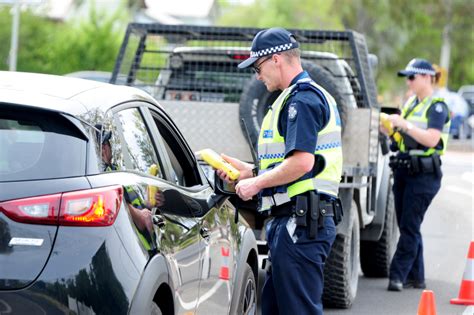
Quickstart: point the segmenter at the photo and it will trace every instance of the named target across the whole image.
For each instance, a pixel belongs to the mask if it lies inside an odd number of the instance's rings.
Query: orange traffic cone
[[[423,290],[421,298],[419,304],[417,315],[436,315],[436,310],[435,299],[433,291],[429,290]]]
[[[471,241],[469,249],[468,254],[466,265],[460,289],[458,298],[451,299],[451,304],[474,305],[474,241]]]

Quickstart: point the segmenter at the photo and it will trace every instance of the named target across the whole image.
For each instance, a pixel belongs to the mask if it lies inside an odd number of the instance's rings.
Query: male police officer
[[[313,81],[301,67],[299,44],[287,30],[280,28],[271,28],[257,33],[252,44],[250,58],[239,64],[239,68],[253,67],[258,80],[262,81],[270,92],[278,90],[282,92],[272,105],[263,121],[258,142],[258,176],[253,176],[253,166],[225,155],[221,156],[242,172],[235,189],[241,199],[248,200],[258,193],[260,198],[260,211],[270,210],[271,219],[266,228],[271,264],[262,293],[262,314],[322,314],[323,268],[336,234],[334,215],[338,219],[341,213],[337,196],[342,167],[341,130],[339,115],[333,97]],[[220,177],[229,181],[224,172],[218,171]]]
[[[407,86],[415,95],[408,99],[403,108],[401,115],[390,115],[389,118],[395,128],[400,130],[401,138],[393,139],[392,148],[400,152],[392,159],[390,165],[393,169],[394,175],[394,183],[393,187],[395,206],[400,233],[398,244],[390,268],[390,278],[388,290],[393,291],[401,291],[403,287],[407,288],[411,287],[422,289],[426,287],[424,275],[423,247],[420,229],[427,208],[440,188],[442,175],[440,167],[441,163],[440,156],[446,151],[450,125],[449,112],[444,100],[434,95],[433,85],[435,78],[436,71],[426,59],[412,59],[403,71],[399,71],[398,75],[406,77]]]

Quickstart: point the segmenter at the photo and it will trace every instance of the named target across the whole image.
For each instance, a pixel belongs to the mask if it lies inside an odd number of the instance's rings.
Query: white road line
[[[447,185],[445,189],[448,191],[465,195],[470,197],[473,195],[472,190],[465,189],[458,186],[451,185]]]
[[[474,315],[474,306],[468,306],[462,314],[463,315]]]
[[[470,182],[472,184],[474,181],[473,182],[474,172],[465,172],[461,175],[461,179],[465,181]]]

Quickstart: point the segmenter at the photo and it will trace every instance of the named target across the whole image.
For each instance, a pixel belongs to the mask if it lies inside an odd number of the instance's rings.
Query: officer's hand
[[[252,169],[253,169],[253,165],[248,163],[243,162],[240,160],[236,158],[231,157],[225,154],[221,154],[221,157],[228,162],[237,169],[240,173],[239,180],[249,178],[253,176]]]
[[[379,125],[379,128],[380,132],[381,132],[387,136],[390,136],[390,134],[388,130],[388,128],[387,130],[381,122]]]
[[[256,195],[260,190],[256,184],[257,178],[258,177],[252,177],[247,179],[239,180],[239,181],[236,186],[236,192],[239,197],[243,200],[246,201],[252,199],[252,197]]]
[[[225,171],[218,169],[217,168],[216,173],[219,177],[220,178],[224,181],[229,184],[235,184],[235,181],[231,179],[230,178]]]
[[[400,115],[396,114],[391,114],[393,115],[389,115],[388,118],[392,124],[394,128],[405,129],[407,124],[406,120],[401,117]]]

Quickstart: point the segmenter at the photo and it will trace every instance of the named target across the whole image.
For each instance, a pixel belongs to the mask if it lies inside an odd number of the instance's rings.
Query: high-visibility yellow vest
[[[441,102],[445,102],[443,98],[435,97],[437,98],[427,97],[415,106],[413,110],[409,111],[416,100],[416,96],[413,96],[406,102],[402,110],[402,116],[413,125],[422,129],[428,129],[428,120],[427,113],[433,104]],[[429,156],[436,152],[440,155],[444,154],[448,142],[450,125],[451,121],[449,120],[445,123],[441,132],[442,149],[428,148],[425,150],[419,150],[407,149],[403,137],[403,132],[401,138],[398,142],[398,145],[400,152],[407,152],[411,155]]]
[[[318,134],[316,146],[314,154],[324,160],[323,167],[321,171],[312,178],[298,180],[290,184],[286,187],[286,191],[280,192],[275,192],[271,195],[262,195],[260,211],[269,210],[271,206],[278,205],[288,202],[290,198],[308,191],[315,190],[319,193],[323,193],[335,197],[338,195],[338,189],[341,177],[343,160],[341,142],[341,125],[336,103],[333,97],[326,91],[309,78],[305,78],[298,81],[293,85],[285,89],[274,102],[264,118],[262,124],[259,136],[258,143],[259,175],[281,164],[284,159],[285,153],[285,144],[283,136],[278,132],[278,122],[281,111],[289,97],[293,92],[297,92],[298,85],[303,83],[310,84],[312,89],[316,89],[323,94],[329,106],[330,111],[329,120],[327,124]]]

